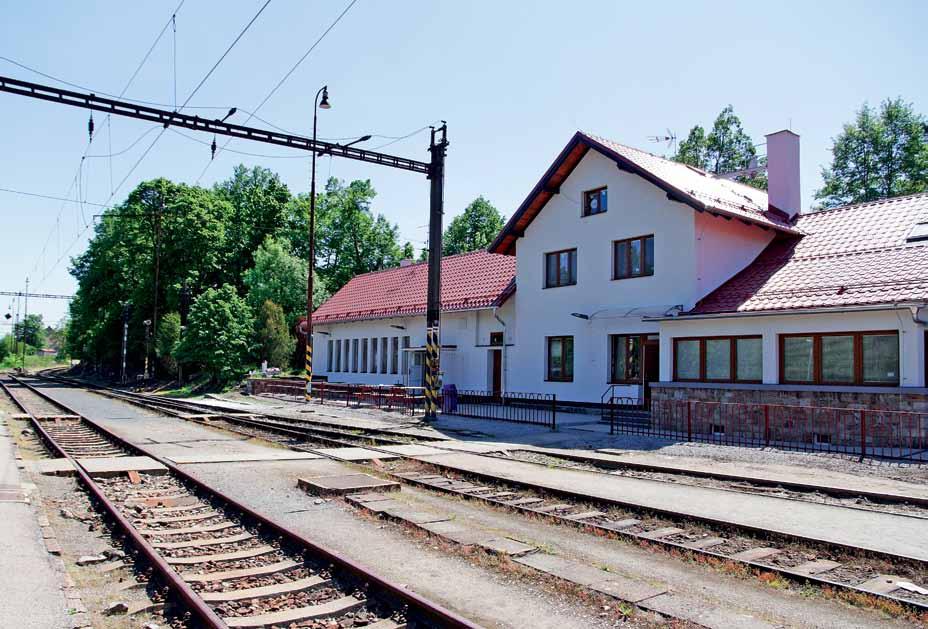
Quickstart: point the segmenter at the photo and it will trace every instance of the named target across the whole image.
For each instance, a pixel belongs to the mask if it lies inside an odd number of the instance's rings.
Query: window
[[[329,339],[327,342],[327,371],[330,372],[332,371],[333,363],[333,340]]]
[[[399,337],[392,337],[391,342],[391,369],[390,373],[394,374],[398,374],[399,360]]]
[[[758,336],[731,337],[674,338],[674,380],[681,381],[743,382],[762,382],[762,339]]]
[[[899,337],[896,331],[878,332],[851,332],[787,335],[780,335],[780,379],[782,383],[838,385],[874,385],[895,386],[899,384]]]
[[[380,368],[379,373],[386,374],[388,369],[387,365],[388,365],[388,337],[381,337],[380,358]]]
[[[583,193],[583,207],[582,216],[588,216],[603,213],[607,211],[607,187],[604,187],[588,191]]]
[[[653,275],[654,269],[654,250],[653,235],[636,238],[614,241],[613,246],[613,279],[623,279]]]
[[[402,351],[402,372],[404,375],[409,373],[409,351]],[[408,350],[411,344],[411,340],[410,336],[403,336],[402,346],[404,350]]]
[[[640,383],[642,379],[642,350],[644,343],[644,337],[640,335],[611,335],[611,359],[610,382],[615,383]]]
[[[573,381],[573,336],[547,337],[547,380],[552,381]]]
[[[490,346],[504,346],[504,332],[490,332]]]
[[[369,373],[377,373],[378,349],[378,339],[374,337],[370,339],[371,341],[371,356],[370,369]]]
[[[368,339],[364,337],[361,341],[361,356],[360,373],[366,373],[368,368]]]
[[[915,224],[910,231],[907,238],[907,242],[911,243],[914,242],[928,241],[928,222],[921,222]]]
[[[352,367],[351,371],[355,373],[359,372],[358,371],[359,359],[359,339],[352,339]]]
[[[577,262],[577,249],[570,249],[546,254],[546,273],[545,288],[575,285],[577,272],[576,266]]]
[[[334,372],[341,372],[341,350],[342,342],[340,339],[335,341],[335,367]]]

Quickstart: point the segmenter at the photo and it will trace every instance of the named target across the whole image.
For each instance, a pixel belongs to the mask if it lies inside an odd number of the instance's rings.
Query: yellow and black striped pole
[[[313,368],[312,364],[313,344],[313,337],[311,333],[306,334],[305,365],[305,398],[308,403],[311,399],[312,389],[312,380]]]
[[[431,326],[427,328],[426,353],[426,412],[428,417],[437,417],[439,393],[441,388],[440,367],[440,351],[439,326]]]
[[[441,127],[431,129],[430,151],[431,155],[429,174],[431,191],[430,200],[426,321],[426,372],[425,376],[426,390],[426,403],[425,416],[426,420],[436,420],[440,393],[440,332],[442,231],[444,168],[447,145],[447,125],[443,123]]]

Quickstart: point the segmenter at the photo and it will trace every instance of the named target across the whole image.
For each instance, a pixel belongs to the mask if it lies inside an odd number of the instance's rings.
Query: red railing
[[[424,394],[421,387],[406,387],[390,385],[370,385],[319,381],[312,384],[312,397],[321,403],[344,403],[345,407],[366,405],[392,411],[398,411],[412,415],[424,410]],[[304,382],[299,380],[252,380],[252,391],[256,394],[267,393],[304,399]]]
[[[774,447],[783,449],[837,453],[862,457],[869,456],[928,462],[928,413],[891,410],[739,403],[690,400],[652,400],[647,406],[632,400],[616,400],[606,414],[610,421],[612,431],[718,444],[754,447]]]

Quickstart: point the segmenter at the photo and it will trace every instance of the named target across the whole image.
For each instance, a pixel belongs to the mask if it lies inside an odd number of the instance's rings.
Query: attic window
[[[914,224],[907,238],[907,242],[911,243],[914,242],[928,241],[928,222],[922,222]]]

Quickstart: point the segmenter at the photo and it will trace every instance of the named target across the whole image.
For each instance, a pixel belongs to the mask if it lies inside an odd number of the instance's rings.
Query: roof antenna
[[[673,153],[676,153],[676,145],[677,137],[675,133],[668,128],[665,135],[660,135],[648,136],[648,141],[655,143],[666,142],[666,148],[671,149]]]

